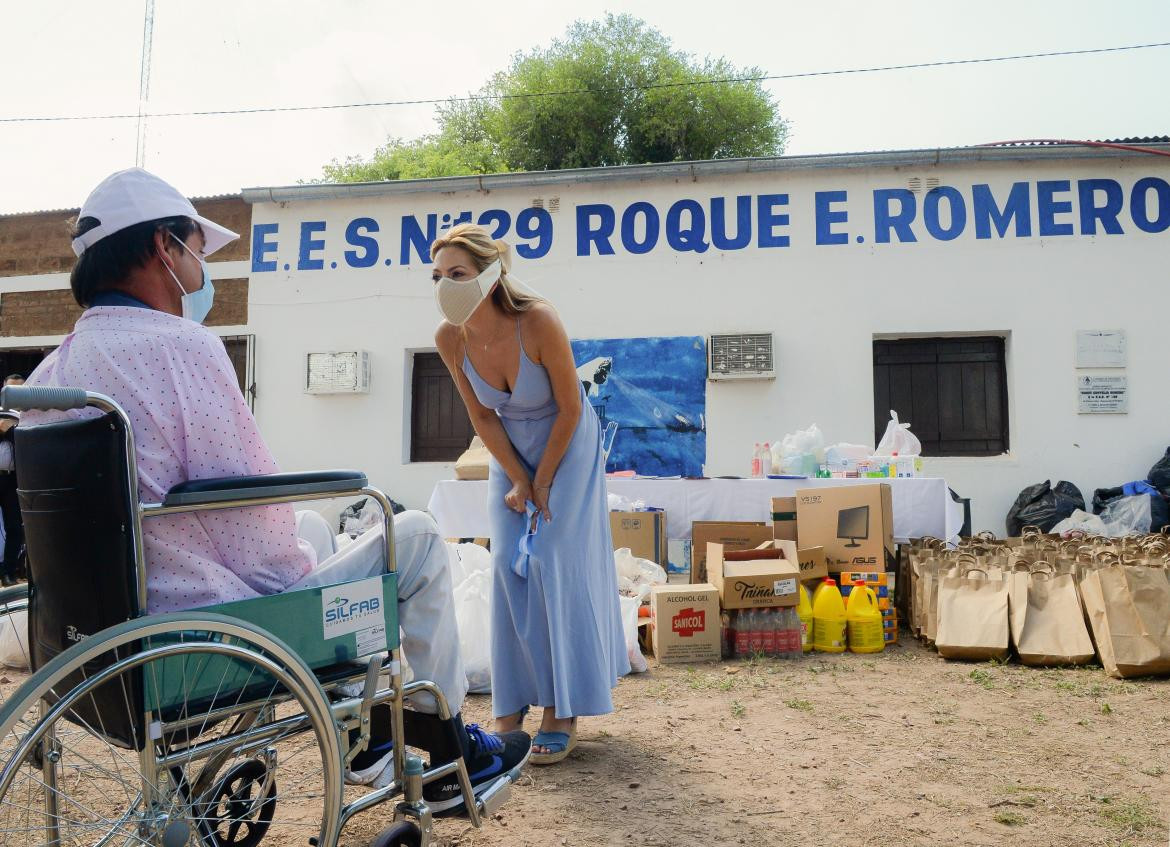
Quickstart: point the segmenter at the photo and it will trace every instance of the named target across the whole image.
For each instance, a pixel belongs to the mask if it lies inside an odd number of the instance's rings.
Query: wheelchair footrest
[[[498,780],[479,795],[477,803],[482,818],[491,818],[500,810],[510,797],[513,783],[510,775]]]

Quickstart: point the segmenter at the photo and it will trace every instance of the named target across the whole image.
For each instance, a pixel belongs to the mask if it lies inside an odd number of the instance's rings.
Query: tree
[[[781,154],[787,138],[787,123],[778,115],[777,104],[756,78],[764,75],[759,68],[737,68],[724,58],[699,60],[673,48],[669,38],[630,15],[608,15],[601,21],[577,22],[548,47],[517,54],[507,70],[496,73],[474,99],[451,100],[437,109],[438,133],[413,141],[391,140],[367,160],[356,156],[324,167],[325,181],[360,181],[528,170],[537,170]]]

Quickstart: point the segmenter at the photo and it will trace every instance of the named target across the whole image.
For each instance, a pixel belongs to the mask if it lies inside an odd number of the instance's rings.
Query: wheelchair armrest
[[[283,473],[235,477],[227,477],[192,480],[174,486],[167,493],[162,503],[163,507],[200,505],[281,496],[295,496],[316,497],[322,495],[340,495],[360,493],[368,484],[367,477],[363,472],[352,470]]]

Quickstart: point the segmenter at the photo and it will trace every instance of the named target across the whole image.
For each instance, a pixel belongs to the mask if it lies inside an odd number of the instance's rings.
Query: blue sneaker
[[[505,776],[516,778],[531,754],[531,740],[528,734],[519,730],[501,734],[487,732],[474,723],[466,726],[466,742],[463,753],[473,790],[477,793]],[[455,814],[464,810],[464,800],[457,776],[453,775],[424,786],[424,798],[433,813],[437,815]]]

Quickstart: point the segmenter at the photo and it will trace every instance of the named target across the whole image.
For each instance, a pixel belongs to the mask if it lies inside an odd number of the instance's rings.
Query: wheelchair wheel
[[[409,821],[400,821],[379,833],[369,847],[418,847],[421,843],[421,834],[417,825]]]
[[[336,843],[342,794],[339,740],[327,699],[312,672],[282,643],[248,623],[212,613],[177,613],[129,621],[78,643],[33,674],[0,709],[0,843],[96,847],[100,845],[157,845],[161,847],[252,847],[266,836],[272,845],[316,843],[325,847]]]

